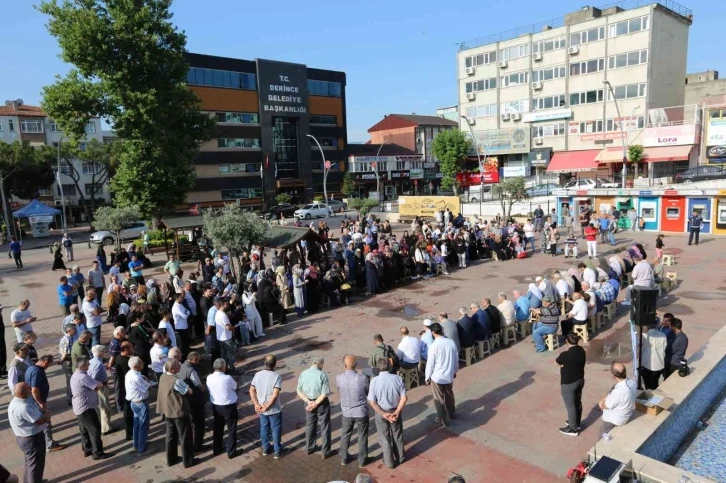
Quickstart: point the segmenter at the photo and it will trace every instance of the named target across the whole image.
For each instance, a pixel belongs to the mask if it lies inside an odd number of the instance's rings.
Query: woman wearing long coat
[[[299,318],[302,318],[305,311],[305,298],[304,293],[307,282],[303,278],[303,271],[299,267],[293,268],[293,290],[295,309]]]
[[[280,302],[283,308],[286,309],[293,305],[292,296],[290,292],[289,286],[287,282],[287,278],[285,274],[285,269],[282,265],[276,268],[276,285],[280,292]]]
[[[64,270],[66,269],[65,265],[63,261],[63,255],[61,249],[61,245],[56,242],[53,247],[54,249],[53,254],[54,258],[52,268],[53,271],[60,269]]]
[[[320,272],[315,265],[310,265],[308,274],[305,279],[307,299],[306,300],[306,306],[308,313],[313,313],[318,310],[320,302],[320,289],[319,287],[321,280]]]
[[[378,293],[378,273],[376,264],[373,258],[373,254],[369,253],[366,257],[365,264],[366,267],[367,295],[372,295]]]

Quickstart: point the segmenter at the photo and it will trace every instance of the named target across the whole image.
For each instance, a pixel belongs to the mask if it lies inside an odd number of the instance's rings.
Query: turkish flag
[[[266,154],[265,169],[268,169],[269,167],[269,154]]]

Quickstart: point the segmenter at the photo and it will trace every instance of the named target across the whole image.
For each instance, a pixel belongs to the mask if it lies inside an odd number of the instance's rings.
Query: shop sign
[[[719,195],[726,195],[726,190],[718,190],[717,193]]]
[[[499,183],[499,172],[498,159],[495,157],[487,157],[484,163],[483,183]],[[457,173],[456,178],[460,186],[478,185],[482,183],[482,178],[478,172],[464,172],[460,173]]]
[[[531,138],[529,129],[514,128],[510,129],[479,131],[474,133],[474,141],[470,155],[476,156],[478,148],[479,154],[495,155],[502,154],[511,154],[528,153],[530,150],[530,144]],[[467,138],[472,136],[466,132]]]
[[[377,179],[375,172],[363,172],[353,173],[354,181],[363,182],[376,182],[379,178],[381,182],[387,180],[387,172],[383,171],[384,172],[380,172]]]
[[[51,215],[47,215],[45,216],[34,216],[28,217],[29,221],[29,223],[33,224],[36,223],[49,223],[53,221],[53,216]]]
[[[259,95],[260,111],[264,113],[277,114],[298,117],[307,114],[308,97],[307,76],[307,69],[306,65],[258,59],[256,60]]]
[[[579,190],[577,191],[576,192],[576,196],[587,196],[587,193],[589,193],[585,190]]]
[[[580,136],[580,141],[584,142],[589,141],[599,141],[621,139],[627,134],[620,132],[603,132],[601,133],[594,133],[584,134]]]
[[[533,149],[529,154],[529,160],[531,165],[537,167],[546,167],[549,163],[551,159],[551,148],[546,148],[542,149]]]
[[[426,168],[433,168],[435,167],[435,163],[433,162],[425,162],[424,164],[423,162],[423,167]]]
[[[392,156],[350,156],[353,162],[385,162],[394,160]]]
[[[641,196],[648,196],[652,195],[652,191],[648,190],[642,190],[637,193]]]
[[[403,170],[401,171],[392,171],[390,172],[391,176],[391,179],[409,179],[410,177],[410,172],[407,170]]]
[[[443,177],[443,173],[439,172],[437,174],[436,172],[435,178],[438,179],[442,179]]]
[[[707,157],[710,158],[726,157],[726,145],[722,145],[718,146],[712,146],[708,147],[707,153]]]
[[[537,111],[529,113],[523,114],[523,122],[533,122],[554,120],[561,119],[569,119],[572,115],[572,110],[568,108],[566,109],[554,109],[541,111]]]
[[[647,128],[644,131],[644,135],[643,146],[648,147],[679,145],[692,145],[696,143],[696,125],[692,124],[677,126],[670,126]]]
[[[664,195],[678,195],[678,191],[676,190],[665,190],[664,193]]]
[[[405,155],[395,156],[395,160],[398,161],[407,161],[405,160],[416,161],[421,160],[424,156],[420,154],[415,154],[413,155]]]
[[[557,190],[552,190],[552,195],[555,196],[568,196],[569,194],[567,190],[563,189],[555,189]]]
[[[432,218],[436,216],[436,212],[449,209],[456,214],[460,211],[460,200],[458,196],[401,196],[399,199],[399,215],[402,217],[411,217],[420,216]]]
[[[710,119],[707,128],[707,140],[706,144],[709,146],[726,145],[726,119]]]
[[[410,172],[410,178],[413,179],[423,179],[424,177],[424,173],[423,169],[411,169]]]
[[[525,166],[506,167],[506,165],[503,169],[503,178],[519,177],[523,177],[527,175],[525,170],[527,170]]]

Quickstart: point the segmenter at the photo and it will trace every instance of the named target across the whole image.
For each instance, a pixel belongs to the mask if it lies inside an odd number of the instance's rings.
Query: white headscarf
[[[533,294],[534,295],[539,299],[541,300],[543,298],[543,294],[542,293],[539,289],[534,283],[530,283],[529,286],[529,293]]]

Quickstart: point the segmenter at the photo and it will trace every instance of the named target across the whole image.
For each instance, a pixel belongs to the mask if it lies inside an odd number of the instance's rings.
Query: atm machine
[[[647,198],[640,198],[638,205],[638,221],[643,218],[644,224],[644,230],[654,231],[658,230],[658,220],[659,206],[658,198],[654,197],[649,197]]]
[[[716,224],[716,228],[720,230],[726,230],[726,198],[718,198],[717,201]]]

